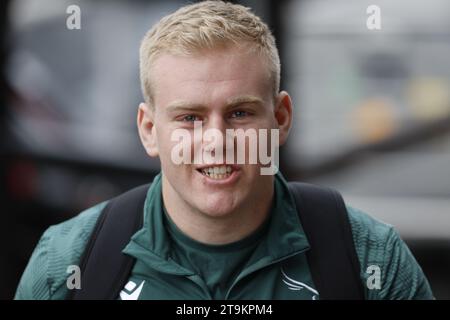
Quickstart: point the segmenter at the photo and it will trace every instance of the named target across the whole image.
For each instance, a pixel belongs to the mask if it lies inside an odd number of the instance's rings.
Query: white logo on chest
[[[284,272],[283,268],[281,268],[281,271],[283,279],[282,279],[284,283],[288,286],[288,289],[295,291],[297,291],[305,289],[312,293],[313,295],[312,300],[317,300],[317,299],[319,295],[318,291],[309,286],[302,282],[295,280],[291,278]]]
[[[138,300],[139,297],[143,287],[145,281],[146,280],[142,281],[140,285],[136,288],[136,283],[132,281],[130,281],[126,284],[124,290],[120,291],[120,296],[121,300]]]

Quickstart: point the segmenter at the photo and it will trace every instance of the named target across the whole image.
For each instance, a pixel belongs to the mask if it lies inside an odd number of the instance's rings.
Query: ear
[[[286,142],[292,123],[292,101],[289,95],[286,91],[281,91],[278,95],[276,100],[276,104],[274,113],[276,121],[278,126],[279,132],[279,138],[280,146]]]
[[[137,121],[137,125],[140,138],[143,145],[147,153],[151,157],[157,157],[159,154],[157,140],[156,130],[154,124],[154,109],[150,108],[146,103],[140,103],[138,108]]]

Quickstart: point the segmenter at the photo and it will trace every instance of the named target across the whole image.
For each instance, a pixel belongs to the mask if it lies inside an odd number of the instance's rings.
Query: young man
[[[184,7],[164,18],[150,30],[143,40],[140,51],[140,67],[142,87],[145,100],[138,108],[137,123],[141,140],[149,156],[160,158],[162,171],[154,180],[146,195],[143,212],[143,225],[127,242],[122,252],[135,259],[125,285],[116,299],[321,299],[321,293],[313,276],[315,272],[308,255],[310,244],[297,211],[296,203],[287,183],[280,173],[262,174],[268,163],[247,161],[254,151],[248,144],[244,146],[245,163],[230,163],[218,157],[212,162],[192,160],[208,150],[213,157],[223,150],[225,156],[240,147],[233,136],[231,146],[196,136],[199,123],[203,132],[213,129],[227,137],[228,130],[276,130],[278,141],[257,139],[268,147],[285,144],[292,121],[292,102],[287,92],[279,91],[280,65],[274,38],[266,25],[245,7],[220,1],[206,1]],[[393,228],[375,220],[360,211],[347,207],[346,211],[360,272],[357,276],[366,299],[433,299],[427,279],[407,247]],[[71,220],[49,228],[41,238],[23,275],[16,294],[16,299],[65,299],[71,291],[67,284],[68,267],[78,265],[100,215],[107,202],[87,210]],[[188,155],[182,163],[174,161],[180,142],[174,138],[174,132],[187,133],[191,140],[183,143],[183,156]],[[378,271],[378,279],[369,277],[375,274],[366,270]],[[81,288],[85,285],[81,273]],[[335,278],[341,276],[338,269]]]

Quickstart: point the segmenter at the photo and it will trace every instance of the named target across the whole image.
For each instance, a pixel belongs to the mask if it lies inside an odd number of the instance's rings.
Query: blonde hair
[[[146,103],[152,105],[152,95],[150,73],[151,65],[159,54],[166,53],[188,55],[198,52],[202,49],[210,49],[222,46],[249,44],[251,48],[266,57],[275,97],[279,91],[280,79],[280,60],[274,37],[266,24],[246,7],[221,1],[204,1],[182,7],[175,12],[163,18],[147,32],[142,41],[140,49],[140,76],[143,95]]]

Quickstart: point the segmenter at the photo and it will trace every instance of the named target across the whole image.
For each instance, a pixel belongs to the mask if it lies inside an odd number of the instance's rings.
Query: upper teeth
[[[218,166],[210,167],[202,169],[203,172],[210,175],[214,174],[217,175],[221,174],[222,175],[227,173],[231,173],[232,169],[232,167],[223,165],[224,166]]]

